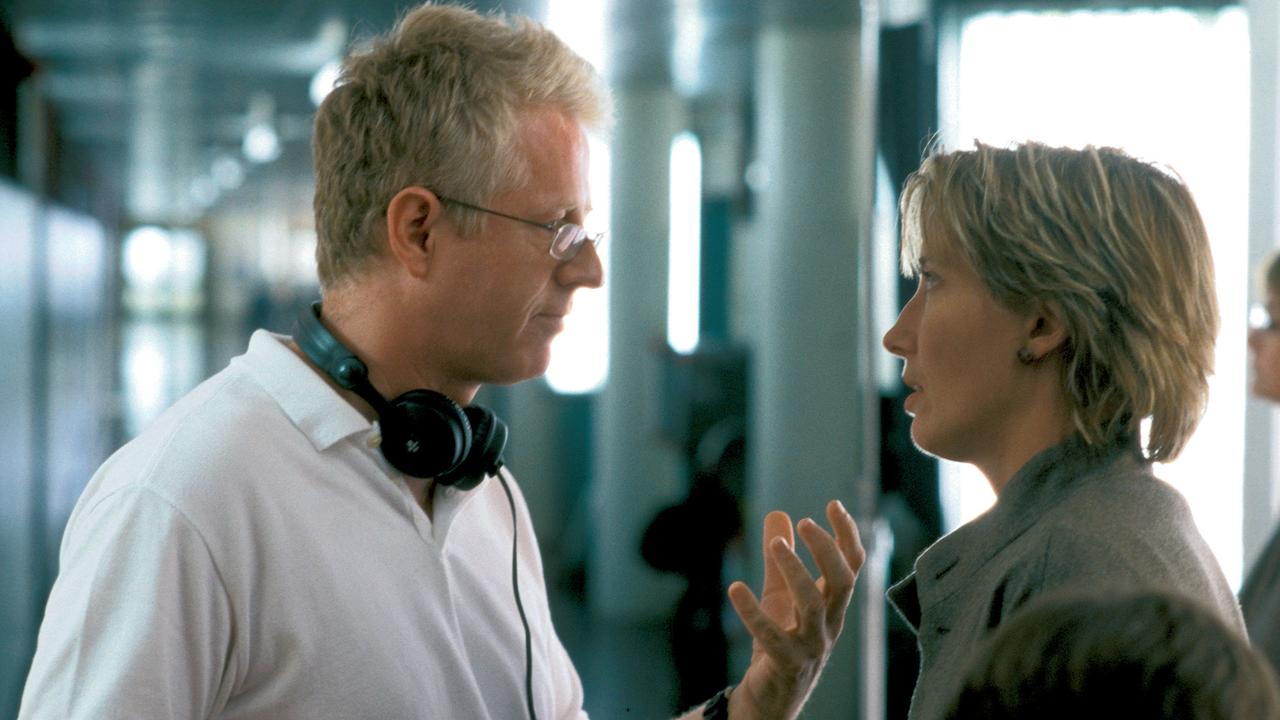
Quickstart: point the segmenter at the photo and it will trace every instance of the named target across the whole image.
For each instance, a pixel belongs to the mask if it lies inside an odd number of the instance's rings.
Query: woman
[[[940,718],[956,692],[969,652],[1010,613],[1034,596],[1055,588],[1107,585],[1177,590],[1211,606],[1228,625],[1244,632],[1238,606],[1183,497],[1151,474],[1151,462],[1172,460],[1181,451],[1203,412],[1217,326],[1212,264],[1204,226],[1186,186],[1169,173],[1110,149],[1061,149],[1030,143],[1004,150],[989,146],[932,156],[908,179],[902,198],[904,271],[919,278],[919,287],[883,340],[888,351],[904,359],[903,380],[914,392],[905,400],[913,441],[925,452],[978,467],[998,498],[991,510],[935,543],[916,560],[915,572],[890,590],[890,599],[917,632],[922,659],[910,718]],[[1149,418],[1150,433],[1143,443],[1138,425]]]
[[[1275,667],[1280,668],[1280,530],[1277,529],[1248,575],[1240,592],[1240,600],[1250,638],[1254,646],[1265,655]],[[1265,263],[1259,279],[1265,298],[1265,323],[1250,332],[1249,341],[1253,364],[1253,395],[1280,403],[1280,324],[1280,257],[1277,253]]]

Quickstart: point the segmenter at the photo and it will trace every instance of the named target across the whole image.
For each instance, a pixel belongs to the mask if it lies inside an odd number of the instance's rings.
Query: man
[[[493,718],[582,716],[582,687],[551,623],[539,554],[520,489],[499,462],[502,426],[468,405],[482,383],[512,383],[542,374],[575,290],[602,284],[601,262],[581,226],[590,208],[584,127],[600,128],[608,118],[607,97],[591,67],[542,27],[451,7],[423,6],[407,14],[390,34],[348,58],[341,83],[318,110],[315,132],[317,256],[324,306],[302,320],[295,339],[256,332],[245,355],[191,393],[99,469],[72,515],[21,711],[22,718]],[[827,508],[835,539],[809,520],[796,526],[824,576],[815,583],[792,549],[791,522],[779,512],[766,518],[766,582],[760,602],[739,582],[730,589],[730,599],[756,640],[752,663],[739,685],[687,717],[794,717],[812,688],[839,632],[863,553],[852,520],[837,502]],[[453,458],[434,466],[421,459],[447,445]]]

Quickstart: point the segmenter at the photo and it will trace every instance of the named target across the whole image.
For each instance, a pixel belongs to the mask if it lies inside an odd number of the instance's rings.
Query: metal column
[[[669,65],[669,17],[657,9],[624,2],[616,7],[609,27],[626,29],[613,42],[613,82],[617,124],[612,140],[610,270],[606,283],[610,312],[609,376],[597,406],[598,430],[592,508],[594,546],[589,561],[588,590],[592,610],[603,617],[630,620],[658,618],[669,612],[682,585],[680,578],[655,572],[644,563],[638,551],[645,526],[660,508],[678,499],[684,491],[676,453],[656,437],[661,424],[663,380],[659,349],[666,341],[668,274],[670,141],[682,125],[682,103],[671,84]]]
[[[872,209],[877,25],[875,2],[820,5],[792,0],[769,2],[758,46],[757,104],[760,173],[757,185],[760,213],[755,277],[760,279],[759,324],[755,334],[750,517],[773,508],[785,509],[796,520],[810,515],[822,523],[825,501],[839,497],[858,520],[869,551],[875,539],[873,520],[879,486],[877,396],[873,366],[879,352],[871,334],[869,299],[871,213]],[[873,636],[884,602],[873,555],[863,576],[841,640],[805,714],[813,719],[883,716],[883,644]]]

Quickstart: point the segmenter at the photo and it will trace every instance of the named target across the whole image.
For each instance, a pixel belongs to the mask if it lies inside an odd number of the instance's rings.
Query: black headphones
[[[502,465],[502,456],[509,432],[502,420],[482,406],[461,407],[442,393],[423,389],[411,390],[388,401],[369,382],[367,366],[331,334],[320,322],[321,303],[314,302],[300,314],[293,331],[294,339],[305,354],[342,388],[353,391],[372,406],[378,416],[382,432],[381,451],[391,466],[407,475],[419,478],[434,478],[437,483],[463,490],[474,488],[486,475],[495,474]]]

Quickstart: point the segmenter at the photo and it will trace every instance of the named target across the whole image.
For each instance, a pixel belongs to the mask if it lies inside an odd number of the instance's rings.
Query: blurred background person
[[[1251,642],[1270,662],[1273,668],[1280,668],[1280,530],[1276,530],[1247,576],[1238,596]],[[1280,324],[1280,254],[1272,254],[1260,269],[1256,288],[1265,301],[1256,318],[1256,327],[1250,331],[1248,341],[1252,359],[1252,393],[1258,397],[1273,402],[1280,402]]]
[[[1244,634],[1239,608],[1218,563],[1197,530],[1184,497],[1152,474],[1151,463],[1175,458],[1197,425],[1204,408],[1218,322],[1208,238],[1194,201],[1183,183],[1170,172],[1108,148],[1060,149],[1031,142],[1005,149],[978,144],[975,149],[933,153],[908,181],[902,195],[904,273],[918,278],[918,290],[884,338],[884,347],[904,360],[903,382],[914,391],[904,403],[915,445],[931,454],[978,467],[998,498],[990,510],[933,544],[917,559],[914,572],[889,591],[892,602],[918,633],[922,662],[911,706],[911,718],[940,718],[956,690],[967,652],[1029,599],[1056,588],[1098,584],[1150,586],[1183,592],[1208,605],[1230,626]]]
[[[947,720],[1075,720],[1082,718],[1129,720],[1270,720],[1280,716],[1280,690],[1265,658],[1214,610],[1177,593],[1091,587],[1050,594],[1037,599],[1015,614],[975,651],[958,698],[946,715]]]

